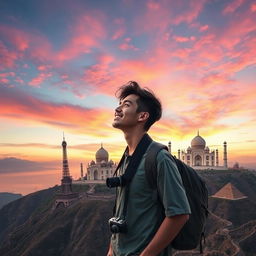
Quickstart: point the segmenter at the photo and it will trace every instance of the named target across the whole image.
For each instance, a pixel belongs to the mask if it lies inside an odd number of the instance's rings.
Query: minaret
[[[227,144],[226,140],[223,144],[224,148],[224,153],[223,157],[224,167],[227,168],[228,168],[227,159]]]
[[[180,159],[180,148],[178,151],[178,159]]]
[[[215,158],[215,151],[214,150],[210,153],[212,153],[211,160],[211,166],[215,166],[214,160]]]
[[[169,141],[168,144],[168,150],[171,155],[171,141]]]
[[[216,149],[216,166],[219,166],[219,162],[218,153],[218,149]]]
[[[61,187],[62,193],[67,194],[72,193],[72,181],[69,170],[67,155],[67,144],[63,135],[62,149],[63,155],[63,169],[62,174]]]
[[[216,166],[219,166],[219,151],[220,150],[216,149]]]
[[[84,180],[83,168],[83,164],[82,163],[80,164],[81,170],[81,180]]]

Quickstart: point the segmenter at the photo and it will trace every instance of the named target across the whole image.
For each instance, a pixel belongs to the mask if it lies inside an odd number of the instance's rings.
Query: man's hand
[[[113,253],[111,243],[110,244],[109,249],[107,255],[108,256],[113,256]]]
[[[154,237],[148,245],[143,251],[140,255],[141,256],[156,256],[167,247],[176,236],[187,221],[189,219],[189,215],[183,214],[185,215],[178,215],[171,217],[165,217],[165,218],[162,223]]]

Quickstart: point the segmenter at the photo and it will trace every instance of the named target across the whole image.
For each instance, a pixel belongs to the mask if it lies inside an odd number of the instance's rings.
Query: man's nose
[[[115,108],[115,110],[116,112],[120,112],[121,110],[121,106],[119,106]]]

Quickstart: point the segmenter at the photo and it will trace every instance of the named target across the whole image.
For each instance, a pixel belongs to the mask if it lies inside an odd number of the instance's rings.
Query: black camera
[[[121,186],[125,186],[126,185],[125,178],[124,180],[123,176],[117,176],[119,177],[115,177],[107,178],[106,180],[106,184],[109,188]]]
[[[113,233],[126,233],[127,231],[127,226],[126,221],[120,218],[116,217],[111,217],[113,218],[109,219],[109,223],[110,231]]]

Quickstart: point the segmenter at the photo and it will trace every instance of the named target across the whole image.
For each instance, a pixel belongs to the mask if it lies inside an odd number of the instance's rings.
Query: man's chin
[[[116,128],[120,128],[120,124],[119,123],[114,121],[112,124],[113,127]]]

